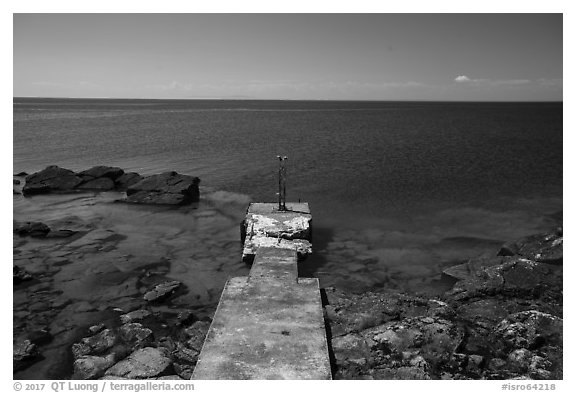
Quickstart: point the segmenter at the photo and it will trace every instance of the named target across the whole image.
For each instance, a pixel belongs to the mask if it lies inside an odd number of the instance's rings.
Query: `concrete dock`
[[[242,259],[253,262],[249,276],[232,278],[226,284],[192,377],[197,380],[244,379],[331,379],[331,373],[318,278],[298,278],[297,262],[311,252],[311,214],[307,203],[286,204],[287,211],[279,211],[277,204],[254,203],[249,206],[241,234],[244,244]]]

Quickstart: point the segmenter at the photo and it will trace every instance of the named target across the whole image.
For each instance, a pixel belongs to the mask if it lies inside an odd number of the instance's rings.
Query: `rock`
[[[152,330],[145,328],[139,323],[128,323],[121,326],[119,330],[121,339],[130,345],[131,348],[138,348],[151,343],[153,341],[154,337]]]
[[[530,236],[514,242],[509,242],[503,245],[498,255],[518,255],[538,262],[554,264],[562,264],[563,258],[563,228],[557,228],[556,230],[548,233]]]
[[[26,339],[13,344],[13,367],[14,371],[16,371],[25,368],[32,360],[38,356],[37,346],[27,339]]]
[[[13,175],[15,177],[23,177],[28,176],[28,173],[23,171],[22,171],[18,173]]]
[[[115,189],[115,184],[113,180],[104,176],[103,178],[98,178],[87,181],[76,188],[83,190],[108,191]]]
[[[443,270],[443,274],[450,276],[459,280],[464,280],[472,278],[477,275],[485,268],[491,266],[495,266],[503,264],[508,258],[503,257],[487,257],[473,258],[467,261],[466,263],[452,266]]]
[[[510,315],[496,326],[493,338],[499,345],[499,349],[505,354],[511,350],[525,348],[532,349],[539,348],[543,346],[550,346],[562,348],[562,342],[563,322],[562,318],[557,317],[534,310],[515,313]]]
[[[13,185],[19,185],[21,184],[20,180],[16,179],[13,179]]]
[[[367,292],[360,294],[345,293],[330,286],[324,290],[328,303],[325,307],[327,321],[329,322],[332,336],[342,335],[350,332],[359,331],[390,321],[406,317],[424,316],[428,315],[433,316],[451,315],[454,311],[445,303],[407,295],[391,291]]]
[[[187,365],[176,363],[174,363],[174,367],[175,371],[179,377],[186,380],[190,380],[191,379],[194,367]]]
[[[149,311],[141,309],[142,310],[136,310],[126,314],[120,316],[120,318],[123,324],[141,320],[151,315]]]
[[[19,223],[15,221],[13,223],[13,232],[21,236],[41,237],[45,237],[51,230],[46,224],[39,222],[27,222]]]
[[[467,367],[467,371],[477,375],[480,375],[482,371],[482,367],[484,362],[484,357],[476,354],[473,354],[468,356]]]
[[[168,375],[166,376],[158,377],[157,380],[187,380],[191,378],[183,378],[178,375]]]
[[[119,178],[124,174],[124,170],[120,168],[116,167],[100,166],[95,166],[89,169],[78,173],[77,175],[88,181],[92,179],[105,178],[111,179],[113,182]]]
[[[351,333],[346,335],[333,338],[332,341],[332,347],[336,361],[340,364],[351,361],[355,363],[366,363],[367,359],[370,355],[370,349],[365,338],[356,333]]]
[[[158,377],[169,372],[172,363],[168,355],[168,351],[163,348],[157,348],[147,347],[138,350],[129,355],[129,357],[119,362],[107,370],[105,376],[117,376],[132,379],[138,379]]]
[[[70,192],[77,186],[82,183],[82,179],[73,172],[73,171],[55,166],[49,166],[42,171],[26,176],[26,184],[25,184],[22,191],[25,196],[54,192]]]
[[[150,302],[163,300],[172,294],[180,287],[181,283],[177,281],[171,281],[160,284],[156,285],[154,289],[148,292],[144,295],[144,299]]]
[[[95,335],[82,339],[80,343],[76,343],[72,345],[72,352],[75,358],[77,359],[85,355],[97,355],[105,352],[113,347],[117,340],[117,335],[110,329],[106,329]]]
[[[24,281],[28,281],[33,279],[32,275],[22,268],[14,264],[13,269],[13,284],[15,285],[19,284]]]
[[[143,179],[144,179],[142,176],[137,173],[133,172],[127,172],[122,175],[115,180],[116,188],[119,190],[125,190],[132,185],[133,185],[139,182]]]
[[[199,190],[198,185],[201,180],[199,178],[186,175],[182,175],[172,171],[146,177],[140,181],[129,186],[126,191],[127,195],[125,202],[131,203],[144,204],[177,205],[182,205],[199,201]]]
[[[484,296],[491,296],[502,293],[512,296],[548,296],[552,298],[561,298],[562,284],[562,274],[558,268],[518,257],[505,257],[502,264],[497,265],[481,266],[466,278],[456,283],[451,291],[447,292],[447,296],[460,300]]]
[[[74,361],[74,379],[81,379],[85,380],[90,379],[96,379],[103,376],[107,369],[114,365],[115,359],[114,353],[104,357],[94,356],[82,356]]]
[[[198,359],[199,351],[192,349],[187,348],[178,343],[178,348],[173,354],[176,359],[181,362],[185,362],[190,364],[192,365],[196,364],[196,363]]]
[[[76,231],[64,229],[63,230],[59,230],[51,231],[46,235],[46,238],[67,238],[72,236],[79,232]]]
[[[415,318],[406,318],[399,321],[392,321],[376,327],[365,330],[361,334],[367,341],[371,348],[378,348],[390,353],[400,355],[404,352],[418,352],[432,367],[436,368],[450,361],[451,356],[462,342],[465,332],[452,322],[439,318],[433,318],[431,323],[426,316]]]
[[[196,321],[189,327],[184,330],[184,332],[189,339],[188,339],[186,343],[187,347],[191,348],[198,352],[202,351],[201,350],[211,323],[207,321]]]
[[[105,324],[103,323],[99,323],[101,324],[94,325],[90,327],[89,328],[90,333],[93,334],[99,333],[101,331],[105,328]]]

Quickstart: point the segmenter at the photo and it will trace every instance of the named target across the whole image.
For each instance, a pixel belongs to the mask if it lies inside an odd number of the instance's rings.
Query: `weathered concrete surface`
[[[243,260],[254,259],[249,277],[232,278],[226,284],[191,379],[332,379],[318,278],[298,278],[297,261],[304,247],[306,253],[311,252],[311,214],[307,203],[287,204],[288,211],[278,211],[276,204],[253,203],[249,206],[246,218],[242,226],[242,239],[244,243]]]
[[[318,283],[317,279],[280,280],[272,278],[237,277],[229,280],[226,285],[192,377],[199,380],[234,379],[331,379],[331,373]]]
[[[286,203],[287,211],[279,211],[276,203],[251,203],[248,208],[245,220],[242,225],[242,240],[244,244],[242,257],[245,262],[251,263],[259,247],[269,247],[296,250],[298,254],[299,259],[303,259],[313,251],[311,243],[312,231],[311,223],[312,219],[308,203]]]
[[[298,270],[295,261],[297,257],[294,250],[287,249],[265,248],[260,248],[252,266],[249,276],[251,281],[262,279],[273,279],[291,281],[292,283],[296,283],[298,276]]]

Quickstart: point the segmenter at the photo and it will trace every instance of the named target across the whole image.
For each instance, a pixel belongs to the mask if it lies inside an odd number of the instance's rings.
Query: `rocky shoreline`
[[[53,222],[14,221],[14,310],[13,365],[15,374],[22,378],[34,379],[34,373],[41,372],[44,377],[56,379],[190,379],[216,304],[211,304],[201,313],[187,306],[189,286],[166,275],[179,256],[170,258],[153,255],[147,258],[116,231],[95,227],[76,218],[64,218]],[[563,235],[561,227],[553,231],[505,244],[490,257],[474,258],[444,270],[445,277],[454,281],[453,288],[440,296],[429,298],[385,289],[353,294],[329,286],[322,291],[334,379],[562,379],[562,319]],[[23,186],[14,182],[16,194],[21,191],[26,196],[48,193],[64,194],[91,191],[125,191],[127,196],[120,201],[138,204],[183,205],[198,201],[198,179],[173,172],[145,177],[125,173],[120,168],[96,167],[77,173],[53,166],[33,175],[19,174],[14,176],[27,179]],[[168,246],[182,242],[176,231],[164,240]],[[58,364],[39,365],[54,357]],[[74,300],[64,297],[65,293],[74,293]]]
[[[25,176],[25,183],[21,192],[25,196],[54,193],[67,193],[93,191],[126,191],[126,198],[118,201],[129,203],[165,205],[184,205],[199,201],[199,178],[187,175],[181,175],[174,171],[148,176],[143,176],[134,172],[126,172],[122,169],[117,167],[97,166],[77,173],[67,169],[52,165],[38,172],[28,175],[22,172],[14,176],[19,177]],[[14,178],[14,185],[20,185],[20,180]]]
[[[445,270],[445,274],[457,280],[452,289],[436,300],[386,290],[357,294],[344,293],[334,288],[325,288],[325,314],[333,355],[334,379],[563,379],[562,355],[563,345],[562,229],[558,228],[552,232],[528,237],[505,245],[491,258],[477,258]]]

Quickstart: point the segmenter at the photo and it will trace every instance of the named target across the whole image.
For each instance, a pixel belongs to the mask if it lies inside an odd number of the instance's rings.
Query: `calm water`
[[[460,103],[364,102],[95,100],[14,99],[14,172],[25,171],[31,173],[53,163],[76,171],[96,165],[111,165],[146,174],[172,170],[201,177],[204,193],[220,204],[229,222],[216,221],[217,232],[235,233],[248,201],[275,201],[277,154],[288,155],[288,199],[309,201],[314,218],[315,256],[301,267],[301,275],[320,277],[322,284],[357,289],[388,286],[414,291],[432,291],[441,285],[440,272],[443,265],[487,252],[494,253],[503,241],[548,229],[562,218],[562,103]],[[15,195],[14,217],[48,219],[47,199],[27,200]],[[133,222],[144,221],[148,231],[158,222],[165,226],[166,218],[152,219],[145,209],[125,217]],[[238,266],[222,270],[222,277],[202,284],[217,295],[226,275],[239,274]],[[191,238],[207,227],[189,227],[177,220],[174,225],[182,225]],[[203,251],[203,268],[222,251]],[[137,224],[122,234],[137,239],[140,235]],[[119,229],[118,214],[101,211],[102,217],[115,217],[114,225]],[[234,248],[230,258],[240,253]]]

